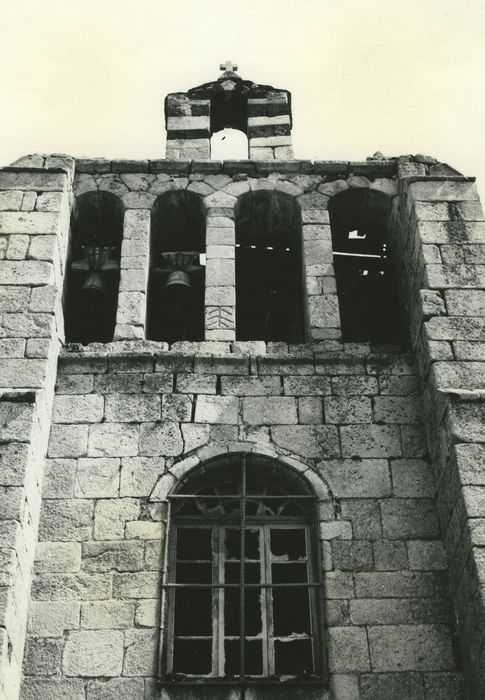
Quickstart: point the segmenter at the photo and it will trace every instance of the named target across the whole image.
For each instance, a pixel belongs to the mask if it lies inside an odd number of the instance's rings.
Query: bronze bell
[[[107,290],[106,283],[103,274],[98,270],[90,270],[86,276],[85,280],[81,287],[81,292],[86,292],[100,294],[105,294]]]
[[[190,289],[192,285],[191,284],[190,276],[187,271],[180,270],[176,270],[169,272],[164,288],[176,285],[177,286],[185,287]]]

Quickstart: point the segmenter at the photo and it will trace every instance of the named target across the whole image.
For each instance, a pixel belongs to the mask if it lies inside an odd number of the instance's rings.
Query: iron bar
[[[245,700],[245,609],[245,563],[246,559],[245,544],[246,508],[246,454],[242,454],[241,463],[240,513],[240,576],[239,582],[240,586],[240,671],[239,675],[241,683],[240,690],[240,700]]]

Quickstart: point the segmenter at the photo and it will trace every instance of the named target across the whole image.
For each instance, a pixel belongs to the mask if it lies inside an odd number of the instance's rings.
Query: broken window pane
[[[226,559],[240,559],[240,546],[241,534],[239,530],[227,528],[225,533]],[[260,534],[258,529],[246,529],[245,534],[245,559],[254,560],[259,560],[260,556],[259,547],[259,538]]]
[[[208,636],[212,634],[212,592],[210,588],[202,589],[192,588],[185,588],[175,590],[175,625],[174,627],[176,636]],[[197,610],[197,614],[193,613]]]
[[[174,673],[180,673],[196,675],[207,675],[211,673],[212,667],[212,639],[176,639],[174,641],[174,646],[173,669]]]
[[[298,564],[288,563],[272,564],[272,583],[306,583],[308,580],[306,563]]]
[[[304,587],[293,588],[273,588],[273,612],[274,636],[285,636],[297,633],[299,634],[303,633],[310,634],[309,597],[308,589]]]
[[[177,583],[212,583],[212,563],[184,563],[178,562],[176,565],[176,579]]]
[[[212,529],[190,528],[179,528],[177,534],[177,560],[206,560],[210,561],[212,558]]]
[[[248,675],[263,675],[262,640],[245,640],[245,673]],[[224,645],[225,655],[225,671],[226,675],[240,675],[240,640],[226,640]]]
[[[297,639],[288,641],[275,640],[274,646],[275,654],[275,671],[277,675],[303,675],[312,673],[314,669],[312,655],[312,644],[310,639]]]
[[[277,558],[283,560],[298,560],[306,557],[306,548],[305,531],[302,527],[301,529],[273,528],[270,533],[271,543],[271,552],[273,560]]]

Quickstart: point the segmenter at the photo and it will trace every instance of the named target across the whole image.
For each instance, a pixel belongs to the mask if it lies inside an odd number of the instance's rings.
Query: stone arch
[[[343,339],[349,342],[404,342],[403,327],[399,305],[395,272],[392,263],[391,239],[390,235],[393,199],[389,194],[369,187],[369,181],[365,178],[358,178],[356,185],[365,180],[368,186],[353,186],[338,192],[331,197],[328,207],[329,211],[334,265]]]
[[[185,458],[178,462],[164,474],[160,478],[158,483],[151,496],[151,500],[158,501],[165,501],[171,493],[175,493],[180,482],[187,479],[192,472],[196,472],[202,465],[217,460],[222,460],[231,455],[239,455],[244,452],[266,460],[270,460],[282,468],[297,473],[307,484],[307,488],[321,501],[331,501],[331,492],[329,486],[321,474],[303,461],[297,456],[292,454],[286,455],[279,455],[270,447],[265,447],[258,445],[252,446],[247,443],[232,443],[226,446],[200,447],[195,454]]]
[[[302,264],[301,211],[295,196],[271,185],[267,188],[251,189],[239,195],[235,209],[236,336],[238,340],[253,340],[302,342],[305,336],[305,321]]]
[[[158,196],[151,209],[150,262],[147,316],[147,338],[154,340],[163,340],[171,343],[182,340],[195,341],[202,340],[204,335],[204,291],[205,269],[205,220],[203,200],[200,194],[184,189],[173,189]]]
[[[120,272],[120,261],[123,232],[124,206],[121,198],[109,191],[101,189],[84,192],[75,199],[71,219],[71,227],[64,298],[64,308],[66,341],[86,344],[92,342],[108,342],[113,339],[116,317]]]

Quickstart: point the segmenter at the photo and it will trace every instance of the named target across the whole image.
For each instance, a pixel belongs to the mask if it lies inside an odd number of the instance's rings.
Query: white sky
[[[164,158],[163,99],[168,92],[181,91],[219,77],[219,64],[227,59],[237,62],[241,77],[292,91],[293,100],[293,139],[296,158],[362,160],[378,150],[389,156],[404,153],[428,153],[470,175],[477,175],[485,194],[485,1],[481,0],[250,0],[244,2],[209,0],[0,0],[0,80],[2,100],[0,112],[0,165],[4,165],[30,152],[64,152],[77,156]]]

